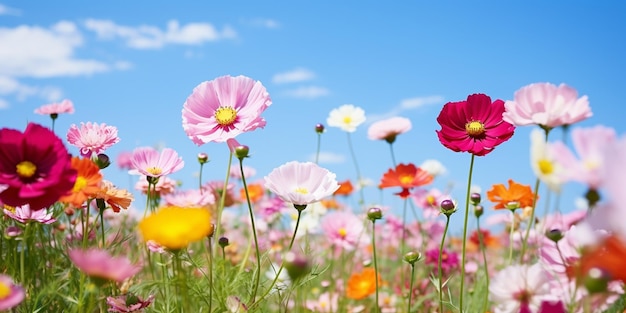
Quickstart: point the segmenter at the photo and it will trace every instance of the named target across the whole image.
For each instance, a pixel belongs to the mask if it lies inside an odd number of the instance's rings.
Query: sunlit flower
[[[151,197],[162,196],[175,192],[175,191],[178,186],[178,182],[166,176],[162,176],[155,184],[151,186]],[[134,189],[142,192],[142,194],[148,194],[148,185],[147,176],[142,175],[140,179],[135,183]]]
[[[307,309],[311,310],[312,312],[327,313],[335,312],[338,308],[338,302],[339,294],[332,292],[324,292],[317,297],[317,299],[311,300],[307,300],[306,305]]]
[[[562,172],[562,179],[567,180],[571,180],[586,184],[592,189],[599,189],[602,183],[601,178],[602,163],[606,148],[617,141],[617,136],[614,129],[603,126],[596,126],[588,128],[574,128],[571,133],[572,141],[575,150],[579,158],[562,142],[557,142],[550,144],[556,161],[568,170]]]
[[[132,152],[128,151],[123,151],[118,154],[116,163],[117,163],[118,168],[124,170],[131,170],[133,169],[132,158]]]
[[[213,193],[209,192],[202,192],[197,189],[192,189],[190,190],[178,191],[171,193],[165,194],[163,198],[165,205],[169,206],[186,207],[207,207],[215,203],[215,198]]]
[[[0,201],[11,206],[20,206],[29,204],[31,210],[38,210],[51,205],[73,188],[76,177],[76,172],[71,166],[71,157],[61,140],[49,129],[34,123],[29,123],[23,133],[17,130],[5,128],[0,129],[0,185],[5,185],[5,190],[0,193]]]
[[[100,169],[91,159],[87,158],[72,157],[71,163],[72,167],[77,171],[77,176],[71,193],[60,198],[59,201],[63,203],[71,204],[75,207],[81,207],[89,197],[89,195],[95,194],[100,188],[102,178],[102,174],[100,173]]]
[[[147,176],[157,178],[171,174],[183,168],[184,162],[175,150],[168,148],[164,148],[161,152],[151,147],[141,147],[135,149],[133,152],[132,161],[133,167],[140,173]]]
[[[384,140],[391,144],[395,141],[397,135],[402,134],[407,132],[411,129],[412,125],[410,120],[406,118],[402,117],[393,117],[386,119],[382,120],[372,123],[368,129],[368,138],[372,140]]]
[[[5,204],[3,210],[4,214],[21,223],[25,224],[31,222],[35,222],[45,224],[50,224],[55,222],[57,220],[53,216],[53,212],[46,209],[36,210],[37,211],[31,210],[28,204],[16,207],[11,207]]]
[[[216,200],[216,202],[220,201],[223,193],[224,183],[223,181],[211,181],[204,184],[202,188],[206,191],[213,193]],[[225,197],[224,202],[224,207],[229,207],[237,203],[237,198],[235,194],[235,184],[229,183],[226,187],[226,191],[224,197]]]
[[[514,101],[508,100],[505,104],[505,111],[503,115],[503,119],[508,122],[517,126],[534,125],[539,125],[550,128],[566,125],[570,125],[588,118],[592,116],[592,114],[587,96],[579,98],[577,91],[573,88],[564,84],[556,85],[549,83],[534,83],[521,88],[515,92]]]
[[[68,252],[69,257],[73,264],[82,272],[98,281],[109,281],[122,282],[128,278],[133,276],[141,270],[141,266],[134,265],[125,257],[115,257],[110,255],[106,250],[92,249],[88,250],[70,249]]]
[[[592,269],[598,269],[605,273],[610,280],[615,281],[620,281],[626,284],[626,270],[624,270],[623,263],[626,258],[626,245],[618,236],[612,235],[605,239],[599,244],[584,250],[579,261],[568,273],[572,277],[576,279],[579,283],[583,281]]]
[[[332,110],[331,111],[327,120],[327,125],[333,127],[337,127],[347,132],[354,132],[358,126],[365,122],[366,119],[364,110],[351,104],[346,104]]]
[[[347,196],[351,195],[354,190],[354,187],[349,179],[338,183],[340,187],[335,191],[333,195],[338,196]]]
[[[457,253],[453,251],[449,251],[444,248],[441,253],[441,267],[443,273],[450,273],[451,270],[458,267],[460,262],[459,258]],[[439,248],[433,248],[426,251],[425,256],[425,263],[432,266],[435,273],[439,272],[438,271],[439,261]]]
[[[361,219],[352,213],[348,212],[333,212],[323,217],[321,227],[330,243],[336,247],[347,250],[352,250],[363,240],[367,238],[362,234],[364,230],[363,223]]]
[[[538,312],[541,306],[543,301],[554,301],[558,300],[551,294],[551,289],[549,284],[550,276],[544,271],[539,263],[531,264],[511,265],[499,271],[492,279],[489,288],[490,298],[494,303],[494,313]]]
[[[534,129],[531,133],[530,158],[531,166],[535,175],[542,181],[552,190],[556,192],[560,192],[560,188],[563,183],[563,176],[564,167],[559,163],[557,161],[553,151],[549,147],[545,140],[545,132],[540,129]]]
[[[436,177],[444,174],[448,171],[447,170],[443,164],[439,161],[434,159],[428,159],[424,161],[423,161],[421,165],[419,165],[419,169],[420,168],[427,172],[434,177]]]
[[[395,169],[389,169],[383,176],[379,185],[379,188],[400,187],[403,189],[396,194],[403,198],[407,198],[410,194],[409,189],[429,184],[434,180],[432,175],[411,163],[407,164],[401,164],[403,163],[397,165]]]
[[[143,239],[145,241],[153,240],[160,245],[172,250],[178,250],[187,247],[190,243],[201,240],[207,236],[213,231],[213,227],[211,223],[211,215],[208,209],[202,208],[182,208],[173,206],[169,206],[161,209],[140,221],[138,226]]]
[[[155,295],[150,295],[147,299],[143,299],[133,294],[127,294],[114,297],[110,296],[106,298],[106,302],[109,307],[108,312],[126,313],[139,312],[143,312],[143,309],[147,308],[154,301]]]
[[[244,76],[233,77],[229,76],[223,76],[210,81],[205,81],[194,88],[193,92],[184,103],[182,112],[183,128],[189,137],[195,144],[199,145],[209,142],[224,142],[242,133],[249,132],[266,125],[266,121],[260,116],[272,103],[271,99],[265,87],[259,82]]]
[[[474,94],[468,96],[466,101],[450,102],[445,104],[437,119],[443,129],[437,131],[440,142],[446,147],[456,152],[468,152],[478,156],[482,156],[491,152],[495,147],[508,140],[514,133],[515,127],[501,118],[504,111],[504,102],[501,100],[492,101],[490,97],[484,94]]]
[[[15,284],[10,276],[0,274],[0,311],[10,310],[18,305],[23,301],[25,297],[25,293],[24,289],[20,286]]]
[[[348,280],[346,288],[346,296],[351,299],[360,300],[365,298],[375,293],[376,291],[376,273],[373,267],[368,267],[359,272],[352,273],[352,274]],[[379,284],[381,281],[380,276],[379,278]]]
[[[423,210],[423,216],[428,219],[429,218],[436,218],[441,212],[440,208],[440,204],[443,200],[450,199],[450,195],[442,193],[439,189],[435,188],[429,189],[418,189],[413,192],[411,196],[415,204]]]
[[[102,153],[107,149],[119,141],[117,128],[113,126],[109,126],[104,123],[100,124],[88,122],[86,123],[81,123],[80,128],[73,124],[71,125],[67,135],[67,141],[80,149],[80,154],[84,157],[91,158],[95,155]]]
[[[284,164],[276,168],[265,177],[265,187],[285,201],[298,205],[307,205],[321,200],[332,195],[339,187],[335,174],[311,162],[299,162],[293,161]]]
[[[251,203],[255,203],[261,200],[265,195],[265,189],[262,183],[253,183],[247,185],[248,196],[249,196]],[[242,188],[241,190],[240,188],[240,199],[243,201],[247,201],[246,198],[246,189]]]
[[[74,109],[73,102],[65,98],[61,103],[55,103],[47,104],[35,109],[34,113],[42,115],[50,115],[54,120],[59,114],[66,113],[70,114],[74,113]]]
[[[533,207],[534,195],[530,186],[517,183],[510,178],[508,181],[508,188],[501,184],[494,184],[491,190],[487,191],[487,196],[490,201],[496,203],[493,209],[503,209],[518,208]],[[538,195],[536,199],[539,199]]]
[[[114,184],[109,181],[103,180],[100,185],[99,189],[93,194],[93,198],[102,199],[108,204],[109,204],[114,212],[120,212],[121,209],[127,209],[131,204],[134,199],[133,195],[128,191],[124,189],[118,189]]]

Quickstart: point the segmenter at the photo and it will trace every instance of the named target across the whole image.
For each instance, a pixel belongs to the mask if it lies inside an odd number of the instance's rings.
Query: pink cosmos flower
[[[570,149],[562,142],[551,143],[550,146],[558,163],[566,169],[562,174],[564,180],[571,180],[580,182],[586,184],[592,189],[597,189],[601,186],[602,180],[601,181],[602,162],[604,157],[605,149],[618,140],[614,129],[602,126],[596,126],[588,128],[574,128],[571,133],[574,148],[579,157],[578,160]]]
[[[246,179],[248,179],[256,175],[256,169],[253,168],[249,166],[244,165],[243,167],[243,171]],[[238,166],[233,166],[235,167],[231,167],[230,173],[230,177],[236,179],[242,179],[241,170]]]
[[[372,123],[368,129],[368,138],[372,140],[385,140],[390,144],[394,142],[397,135],[402,134],[407,132],[411,129],[412,125],[410,120],[406,118],[402,117],[393,117],[386,119],[382,120]]]
[[[550,281],[550,276],[544,271],[538,262],[533,264],[511,265],[499,271],[491,281],[489,288],[490,298],[494,303],[494,313],[531,312],[537,312],[544,301],[554,302],[558,299],[551,294]]]
[[[131,160],[134,168],[140,173],[147,176],[157,178],[171,174],[183,168],[184,162],[181,157],[179,157],[176,151],[170,148],[164,148],[161,152],[151,147],[141,147],[135,149]]]
[[[293,161],[282,165],[271,172],[265,178],[265,187],[285,201],[298,205],[307,205],[321,200],[332,195],[339,187],[335,174],[311,162],[299,162]]]
[[[417,189],[413,192],[411,196],[415,204],[423,210],[423,216],[428,219],[435,218],[440,215],[440,204],[443,200],[450,199],[450,196],[443,193],[437,188],[433,188],[429,189]]]
[[[456,152],[468,152],[478,156],[483,156],[491,152],[497,146],[511,138],[514,133],[515,127],[501,118],[504,111],[504,102],[501,100],[492,101],[490,97],[484,94],[473,94],[468,96],[466,101],[450,102],[445,104],[437,119],[443,129],[437,131],[440,142],[446,147]]]
[[[171,193],[175,191],[178,185],[177,181],[174,180],[166,176],[161,176],[154,186],[151,187],[151,192],[155,193],[159,196],[163,196]],[[147,176],[142,176],[135,185],[135,190],[141,191],[143,195],[148,193],[148,185]]]
[[[133,265],[131,263],[126,257],[114,257],[104,250],[94,249],[86,250],[72,249],[68,251],[68,253],[71,260],[78,269],[90,277],[100,280],[107,280],[119,282],[122,282],[128,278],[133,276],[141,270],[141,266]]]
[[[119,153],[117,157],[117,164],[119,169],[126,170],[131,170],[133,169],[132,158],[133,153],[128,151],[124,151],[120,153]]]
[[[100,124],[88,122],[86,123],[81,123],[80,128],[73,124],[71,125],[67,135],[67,140],[70,144],[79,148],[81,156],[88,158],[91,158],[96,155],[102,153],[120,140],[117,133],[117,128],[113,126],[109,126],[104,123]]]
[[[320,294],[317,299],[313,300],[307,300],[306,305],[307,309],[313,312],[328,313],[334,312],[339,308],[338,303],[339,295],[335,292],[329,293],[331,292],[325,292]]]
[[[63,113],[67,113],[71,114],[74,113],[74,109],[73,102],[67,99],[66,99],[59,103],[53,103],[45,105],[35,109],[34,113],[42,115],[57,115]]]
[[[442,252],[442,260],[441,264],[442,272],[445,274],[458,267],[460,262],[458,255],[456,252],[443,249]],[[425,254],[425,263],[432,266],[434,273],[438,273],[439,255],[439,248],[432,248],[427,250]]]
[[[184,104],[182,112],[183,128],[189,137],[195,144],[200,145],[209,142],[224,142],[242,133],[252,131],[259,127],[263,128],[267,123],[260,115],[271,105],[272,101],[265,87],[259,82],[244,76],[233,77],[229,76],[223,76],[210,81],[204,82],[195,87],[193,91]]]
[[[144,299],[134,295],[122,295],[117,297],[107,297],[106,302],[109,307],[108,312],[126,313],[137,312],[141,312],[151,304],[154,300],[155,296],[151,294],[148,298]]]
[[[0,201],[7,205],[16,207],[29,204],[31,210],[40,210],[51,205],[72,190],[78,173],[71,166],[71,157],[62,141],[49,129],[37,124],[29,123],[23,133],[17,130],[5,128],[0,129],[0,184],[6,187],[0,194]]]
[[[15,284],[10,276],[0,274],[0,311],[10,310],[20,304],[24,300],[25,296],[25,292],[23,288]]]
[[[338,248],[348,250],[353,250],[367,237],[362,234],[364,230],[363,220],[352,213],[348,212],[341,212],[337,211],[326,215],[321,222],[321,227],[331,244]]]
[[[506,101],[505,106],[506,110],[503,115],[503,119],[507,122],[517,126],[534,125],[539,125],[550,128],[566,125],[570,125],[588,118],[592,116],[592,114],[587,96],[578,98],[578,94],[575,89],[564,84],[557,86],[550,83],[534,83],[521,88],[515,92],[514,100]]]
[[[202,187],[204,191],[208,191],[214,194],[215,200],[220,202],[223,191],[224,185],[224,181],[212,181],[205,183]],[[226,187],[225,202],[224,206],[229,207],[237,203],[237,198],[234,192],[235,184],[229,183]]]
[[[49,211],[45,209],[33,211],[27,203],[26,205],[15,207],[10,207],[4,206],[4,214],[24,224],[28,223],[32,221],[44,224],[50,224],[55,222],[57,220],[53,216],[53,212]]]
[[[202,192],[196,189],[191,189],[193,190],[178,191],[168,194],[163,197],[165,204],[169,206],[186,207],[205,207],[215,203],[215,197],[213,193],[209,192]]]

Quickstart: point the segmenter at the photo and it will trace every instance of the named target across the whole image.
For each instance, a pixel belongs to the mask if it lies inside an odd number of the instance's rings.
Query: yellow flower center
[[[435,197],[432,195],[428,195],[426,198],[427,203],[431,205],[434,205],[435,203]]]
[[[466,130],[467,134],[473,137],[477,137],[483,135],[485,131],[484,125],[481,122],[477,121],[471,121],[465,125]]]
[[[218,124],[222,126],[228,126],[232,124],[235,120],[237,116],[237,111],[231,107],[225,107],[221,106],[215,111],[214,116]]]
[[[339,228],[338,233],[340,237],[345,238],[347,235],[347,231],[346,229],[342,227],[343,228]]]
[[[404,185],[406,185],[411,184],[414,178],[413,176],[409,175],[401,175],[399,178],[400,182]]]
[[[585,160],[584,163],[585,168],[589,170],[593,170],[599,167],[601,165],[595,160]]]
[[[2,282],[0,282],[0,299],[4,299],[8,297],[11,293],[11,290],[10,286]]]
[[[309,193],[308,189],[304,187],[299,187],[295,189],[295,192],[300,194],[305,195]]]
[[[151,167],[147,169],[147,172],[151,173],[152,175],[157,176],[161,174],[162,173],[162,169],[155,167]]]
[[[343,122],[346,124],[350,124],[352,122],[352,118],[350,116],[346,116],[343,118]]]
[[[29,161],[22,161],[16,165],[16,171],[19,176],[23,178],[28,178],[32,177],[35,173],[37,169],[36,165]]]
[[[9,211],[15,214],[16,212],[16,208],[14,206],[10,206],[5,204],[3,206],[5,210]]]
[[[77,192],[83,189],[87,184],[87,180],[83,177],[82,176],[78,176],[76,179],[73,189],[73,192]]]
[[[554,169],[553,163],[551,161],[544,159],[542,159],[538,161],[538,166],[541,173],[545,175],[549,175],[549,174],[553,173]]]

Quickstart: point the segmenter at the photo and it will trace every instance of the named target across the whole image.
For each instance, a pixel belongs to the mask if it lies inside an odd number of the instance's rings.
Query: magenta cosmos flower
[[[106,302],[109,307],[108,312],[126,313],[139,312],[143,312],[143,309],[147,308],[154,300],[155,296],[151,294],[147,299],[143,299],[133,294],[128,294],[115,297],[107,296]]]
[[[182,114],[183,128],[189,137],[195,144],[200,145],[209,142],[224,142],[242,133],[252,131],[259,127],[264,127],[266,122],[260,115],[272,103],[266,88],[259,82],[244,76],[233,77],[229,76],[223,76],[210,81],[204,82],[195,87],[192,94],[188,97],[183,106]]]
[[[5,185],[6,189],[0,193],[0,202],[15,207],[29,204],[31,210],[39,210],[51,205],[72,190],[78,173],[71,166],[71,156],[66,149],[62,141],[49,129],[37,124],[29,123],[23,134],[17,130],[4,128],[0,130],[0,185]]]
[[[0,274],[0,311],[8,310],[15,307],[23,301],[25,297],[25,292],[22,287],[16,285],[10,277],[5,275]]]
[[[141,266],[134,265],[125,257],[113,257],[106,250],[92,249],[88,250],[72,249],[67,252],[73,264],[81,271],[87,275],[97,280],[122,282],[128,278],[133,276],[141,270]]]
[[[71,114],[74,113],[74,109],[73,102],[67,99],[66,99],[59,103],[53,103],[45,105],[35,109],[34,113],[42,115],[50,115],[54,120],[57,116],[62,113],[67,113]]]
[[[170,148],[164,148],[161,152],[151,147],[141,147],[135,149],[131,158],[132,164],[135,170],[144,175],[157,178],[159,177],[168,175],[177,171],[183,168],[184,162],[181,157],[179,157],[176,151]]]
[[[437,132],[440,142],[446,147],[456,152],[468,152],[478,156],[483,156],[491,152],[497,146],[510,138],[514,134],[515,127],[501,118],[504,111],[504,102],[501,100],[496,100],[492,102],[490,97],[484,94],[473,94],[468,96],[466,101],[454,102],[450,102],[445,104],[437,119],[442,129]]]
[[[406,118],[402,117],[392,117],[392,118],[381,120],[374,123],[369,126],[368,131],[368,138],[372,140],[385,140],[389,143],[393,143],[395,140],[397,135],[402,134],[407,132],[411,129],[412,125],[410,120]]]
[[[317,202],[332,195],[339,187],[335,174],[311,162],[299,162],[293,161],[282,165],[274,170],[265,177],[265,187],[285,201],[297,205],[306,205]]]
[[[109,126],[104,123],[100,124],[88,122],[86,123],[81,123],[80,129],[75,124],[71,125],[67,135],[67,141],[80,149],[80,153],[83,157],[90,158],[105,151],[107,149],[120,140],[117,132],[117,128],[113,126]]]
[[[540,125],[544,127],[552,128],[565,125],[570,125],[588,118],[592,116],[592,112],[589,106],[589,102],[586,95],[578,99],[578,94],[575,89],[564,84],[557,86],[550,83],[534,83],[521,88],[515,92],[513,101],[506,101],[503,117],[505,121],[518,126],[535,125]]]

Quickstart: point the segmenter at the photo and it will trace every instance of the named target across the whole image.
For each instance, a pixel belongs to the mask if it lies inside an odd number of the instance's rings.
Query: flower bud
[[[368,219],[369,219],[372,221],[374,221],[382,218],[382,211],[381,209],[377,207],[373,207],[368,210],[367,215]]]
[[[103,169],[107,167],[111,164],[110,159],[107,154],[99,154],[94,158],[93,159],[96,164],[101,169]]]
[[[285,266],[288,274],[292,281],[294,281],[310,272],[310,265],[307,259],[303,256],[292,252],[289,252],[284,256]]]
[[[245,145],[240,145],[235,148],[235,154],[237,157],[237,158],[241,160],[249,156],[249,147]]]
[[[470,202],[474,205],[478,205],[481,201],[481,194],[479,193],[472,193],[470,196]]]
[[[211,223],[210,226],[209,233],[207,235],[208,239],[209,238],[213,237],[215,229],[215,224]]]
[[[516,209],[520,208],[520,203],[517,201],[511,201],[506,204],[506,208],[512,211],[516,210]]]
[[[418,252],[410,251],[405,254],[403,258],[404,261],[412,265],[416,262],[420,260],[422,257],[422,255]]]
[[[476,218],[480,218],[483,214],[484,213],[484,209],[482,205],[475,205],[474,210],[474,214]]]
[[[598,268],[591,268],[583,278],[583,283],[586,288],[590,294],[607,292],[607,290],[610,279],[609,275],[604,271]]]
[[[224,248],[229,245],[229,239],[226,237],[220,237],[218,240],[218,245],[219,243],[220,247]]]
[[[197,158],[198,162],[201,164],[207,163],[209,161],[209,157],[208,154],[204,153],[198,153]]]
[[[440,211],[444,214],[448,216],[449,216],[455,212],[456,212],[456,207],[453,201],[448,199],[444,200],[440,203]]]
[[[593,189],[590,189],[586,192],[585,197],[588,202],[589,207],[592,208],[601,200],[600,195],[597,190]]]
[[[557,229],[551,229],[553,230],[546,231],[545,236],[552,241],[556,243],[561,240],[564,236],[561,230]]]
[[[325,128],[323,124],[319,123],[315,125],[315,130],[318,134],[322,134],[324,132]]]

